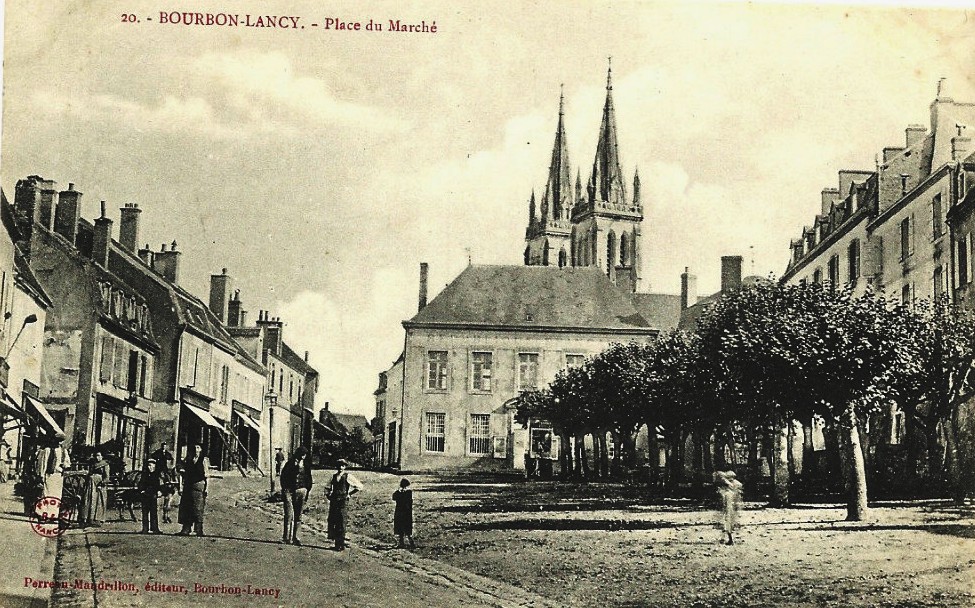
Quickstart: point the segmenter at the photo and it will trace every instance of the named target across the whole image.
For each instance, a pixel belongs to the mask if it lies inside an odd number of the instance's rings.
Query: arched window
[[[530,247],[526,247],[524,254],[524,264],[529,266],[530,262]]]
[[[542,265],[547,266],[549,265],[550,253],[550,245],[548,239],[545,239],[543,246],[543,254]]]
[[[558,259],[558,265],[561,269],[567,265],[567,253],[564,247],[562,247],[559,252]]]
[[[629,266],[630,264],[629,260],[630,254],[628,244],[628,235],[625,233],[623,233],[620,238],[619,246],[620,256],[620,266]]]
[[[616,238],[615,233],[611,230],[607,237],[607,248],[606,250],[607,254],[606,258],[607,264],[606,271],[607,275],[613,276],[612,275],[616,259]]]
[[[598,238],[595,225],[591,228],[590,253],[590,265],[598,265]]]

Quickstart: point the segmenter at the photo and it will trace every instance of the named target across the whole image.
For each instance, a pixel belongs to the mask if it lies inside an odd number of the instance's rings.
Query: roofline
[[[655,336],[661,333],[661,329],[650,327],[616,328],[572,326],[522,326],[498,324],[421,322],[403,321],[402,324],[405,329],[447,329],[497,331],[529,333],[582,333],[620,335],[650,335]]]
[[[826,250],[858,226],[865,220],[867,221],[867,230],[870,231],[871,214],[868,207],[868,212],[863,213],[857,221],[846,221],[836,230],[832,231],[825,239],[817,243],[816,247],[793,266],[786,269],[779,281],[783,283],[790,279],[808,266],[821,255]]]
[[[935,181],[953,169],[954,162],[947,162],[936,170],[931,172],[926,178],[909,191],[903,194],[901,198],[895,203],[880,213],[868,224],[867,229],[872,232],[879,225],[904,208],[908,203],[912,202],[917,198]]]

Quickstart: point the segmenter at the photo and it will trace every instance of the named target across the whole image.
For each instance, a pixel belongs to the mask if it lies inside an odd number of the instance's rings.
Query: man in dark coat
[[[192,530],[199,536],[204,536],[203,527],[208,481],[208,473],[209,465],[208,460],[203,454],[202,445],[196,444],[191,447],[189,457],[183,462],[183,492],[179,506],[178,522],[183,526],[178,535],[188,536]]]
[[[280,480],[284,510],[284,530],[282,540],[285,544],[301,545],[298,534],[304,507],[312,486],[311,469],[307,462],[307,450],[303,447],[299,447],[281,469]]]
[[[349,498],[362,489],[362,484],[353,476],[346,471],[347,463],[343,458],[337,462],[337,471],[330,479],[327,485],[325,494],[329,501],[328,528],[328,537],[334,541],[336,550],[343,550],[346,546],[346,528],[347,506]]]
[[[146,467],[141,476],[139,487],[142,493],[141,499],[142,505],[142,534],[161,534],[158,525],[158,498],[161,488],[161,473],[157,468],[157,462],[150,458],[146,463]]]

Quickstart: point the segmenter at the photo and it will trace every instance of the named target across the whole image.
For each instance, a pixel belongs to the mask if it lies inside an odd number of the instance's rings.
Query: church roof
[[[659,328],[647,320],[634,305],[631,295],[618,288],[597,267],[561,268],[548,266],[470,265],[435,298],[409,321],[404,322],[404,326],[454,326],[517,329],[601,331],[652,334]]]

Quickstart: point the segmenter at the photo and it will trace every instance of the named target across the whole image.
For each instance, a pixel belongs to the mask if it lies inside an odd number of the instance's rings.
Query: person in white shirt
[[[346,535],[347,505],[350,497],[362,490],[362,483],[346,471],[348,464],[343,458],[337,461],[337,471],[326,484],[325,495],[329,502],[328,527],[328,537],[334,541],[336,550],[342,551],[346,546]]]

